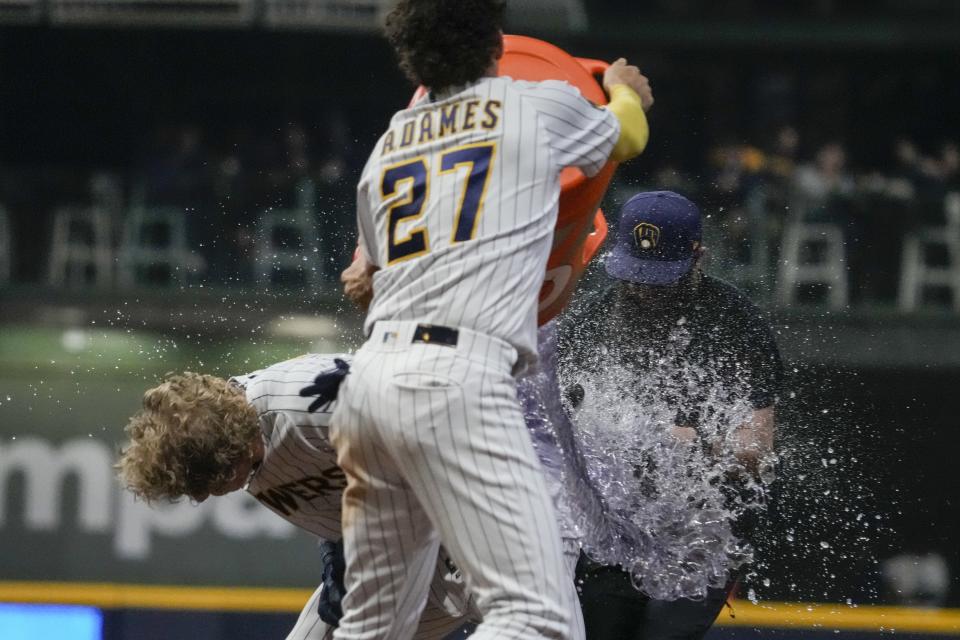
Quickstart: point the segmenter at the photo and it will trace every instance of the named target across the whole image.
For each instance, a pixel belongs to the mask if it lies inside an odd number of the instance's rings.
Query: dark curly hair
[[[387,39],[396,51],[401,69],[411,81],[436,91],[473,82],[482,77],[498,54],[501,46],[501,36],[506,4],[505,0],[401,0],[387,16],[385,31]]]

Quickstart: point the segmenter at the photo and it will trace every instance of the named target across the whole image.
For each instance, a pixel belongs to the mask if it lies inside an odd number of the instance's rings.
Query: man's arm
[[[341,273],[340,279],[344,286],[344,294],[363,311],[367,311],[372,300],[373,294],[373,274],[380,268],[368,262],[362,250],[356,250],[353,262]]]
[[[371,169],[373,155],[371,155],[363,169],[356,193],[356,213],[358,237],[357,251],[364,256],[367,262],[376,266],[381,259],[376,240],[376,226],[374,222],[373,207],[370,198],[371,185],[368,173]]]
[[[773,406],[759,409],[754,409],[750,419],[737,427],[732,431],[729,443],[736,458],[744,467],[752,473],[756,473],[759,469],[761,463],[765,458],[773,453],[773,448],[775,428],[775,410]],[[694,427],[682,425],[675,425],[670,430],[672,436],[678,441],[692,446],[700,442],[700,436]],[[720,453],[717,449],[722,443],[714,443],[714,453]]]
[[[541,129],[546,135],[557,168],[577,167],[588,177],[595,176],[611,159],[622,162],[639,154],[645,146],[649,134],[644,111],[652,105],[653,97],[648,81],[637,68],[620,59],[613,63],[604,74],[604,88],[611,100],[605,107],[600,108],[585,99],[575,87],[563,81],[548,80],[526,86],[522,92],[523,99],[534,107]]]
[[[773,453],[775,426],[775,407],[771,406],[754,410],[751,419],[736,428],[732,434],[732,445],[735,456],[750,472],[756,472],[759,468],[761,462]]]
[[[607,109],[615,115],[620,124],[620,134],[611,154],[611,159],[618,162],[624,162],[643,153],[649,139],[649,128],[645,113],[652,107],[654,100],[648,79],[642,75],[636,66],[628,65],[625,59],[620,58],[608,67],[603,78],[604,88],[610,98]]]
[[[772,329],[756,308],[751,306],[747,314],[747,326],[742,343],[749,346],[742,360],[749,363],[750,399],[753,409],[752,417],[732,432],[732,444],[737,458],[752,472],[759,473],[761,463],[774,454],[775,422],[775,407],[783,385],[783,366]]]

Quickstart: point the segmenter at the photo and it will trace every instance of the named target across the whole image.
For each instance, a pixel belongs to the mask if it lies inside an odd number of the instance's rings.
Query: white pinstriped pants
[[[577,604],[569,574],[565,571],[558,526],[542,472],[525,427],[511,371],[517,352],[505,342],[462,329],[457,347],[411,342],[416,322],[380,322],[355,357],[332,416],[331,439],[348,480],[342,503],[347,595],[344,600],[344,617],[334,637],[340,640],[409,640],[415,632],[425,603],[441,541],[465,577],[483,621],[473,635],[478,640],[509,638],[568,640],[574,633]]]
[[[450,581],[442,559],[437,565],[428,598],[414,635],[414,640],[442,640],[468,623],[476,624],[481,621],[480,613],[462,583]],[[286,640],[332,640],[335,629],[320,619],[318,606],[323,587],[321,584],[311,596]],[[568,576],[568,587],[574,616],[572,640],[585,640],[585,628],[575,587],[575,570],[580,554],[579,540],[574,539],[563,539],[563,546],[565,565]]]
[[[459,628],[466,622],[473,619],[452,616],[447,611],[431,602],[427,604],[423,612],[414,637],[418,640],[441,640]],[[333,638],[334,628],[320,619],[317,608],[323,587],[321,586],[313,594],[301,613],[296,624],[286,640],[329,640]]]

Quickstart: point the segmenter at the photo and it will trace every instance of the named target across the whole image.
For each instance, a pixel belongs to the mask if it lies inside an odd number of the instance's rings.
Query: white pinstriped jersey
[[[265,444],[264,457],[246,490],[257,500],[291,523],[324,539],[335,540],[341,538],[341,496],[346,483],[344,474],[337,465],[336,453],[328,439],[330,419],[335,403],[310,414],[308,408],[315,398],[299,396],[300,389],[312,383],[319,372],[333,369],[335,357],[351,362],[350,354],[308,354],[303,356],[275,364],[247,375],[231,377],[231,381],[243,387],[247,398],[257,411]],[[565,537],[574,537],[561,493],[561,470],[555,461],[559,458],[558,445],[549,436],[545,421],[558,421],[556,414],[543,414],[541,393],[551,393],[549,384],[556,385],[553,370],[521,380],[518,389],[526,408],[525,418],[535,442],[535,448],[544,468],[551,494],[561,516],[561,530]],[[549,357],[545,363],[549,367],[552,363]]]
[[[312,413],[307,410],[315,398],[299,396],[300,389],[312,383],[319,372],[333,369],[335,357],[351,362],[352,355],[307,354],[245,375],[232,377],[231,381],[243,387],[247,398],[257,411],[265,444],[264,455],[260,465],[247,487],[247,491],[267,507],[288,521],[326,540],[338,540],[341,536],[341,497],[346,483],[344,474],[336,464],[336,454],[328,439],[329,423],[334,404]],[[434,577],[430,587],[429,604],[423,616],[417,636],[418,640],[443,638],[462,623],[465,615],[475,615],[471,598],[457,572],[449,568],[446,554],[442,549],[434,568]],[[307,605],[287,640],[330,640],[329,629],[317,616],[318,589]]]
[[[358,218],[361,246],[368,260],[382,269],[374,275],[374,296],[365,326],[368,334],[377,320],[413,320],[433,324],[468,328],[506,340],[527,360],[535,359],[537,299],[551,245],[558,207],[560,171],[572,165],[592,176],[604,166],[620,134],[619,122],[610,111],[593,106],[568,83],[557,81],[534,83],[499,77],[482,79],[464,89],[431,99],[429,95],[411,108],[397,112],[369,158],[358,187]]]
[[[328,435],[332,406],[311,413],[307,410],[314,398],[299,396],[300,389],[312,383],[318,373],[334,368],[334,357],[350,361],[351,356],[307,354],[231,380],[243,387],[247,398],[257,411],[265,443],[264,458],[246,490],[263,504],[288,521],[324,539],[335,540],[341,538],[341,496],[346,483],[345,476],[336,463],[336,453],[329,442]]]

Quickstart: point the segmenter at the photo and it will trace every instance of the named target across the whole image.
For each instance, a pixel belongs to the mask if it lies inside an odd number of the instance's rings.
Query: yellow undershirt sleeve
[[[618,162],[623,162],[641,154],[645,148],[649,139],[649,127],[642,105],[641,99],[635,91],[625,84],[617,84],[610,88],[610,101],[606,106],[617,118],[620,123],[621,129],[619,138],[611,154],[611,159]]]

